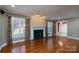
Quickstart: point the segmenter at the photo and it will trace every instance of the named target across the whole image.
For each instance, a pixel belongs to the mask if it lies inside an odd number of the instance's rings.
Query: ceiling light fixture
[[[15,7],[15,5],[11,5],[11,7]]]

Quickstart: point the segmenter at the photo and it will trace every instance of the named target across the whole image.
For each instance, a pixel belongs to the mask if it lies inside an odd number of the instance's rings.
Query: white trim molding
[[[24,42],[26,40],[24,39],[21,40],[13,41],[13,43]]]
[[[60,36],[73,39],[79,40],[79,38],[70,36],[64,36],[56,34],[54,34],[52,35]]]
[[[70,36],[67,36],[67,38],[69,38],[79,40],[79,38]]]
[[[24,42],[26,40],[23,39],[21,40],[13,41],[13,43]],[[6,43],[5,43],[0,46],[0,50],[8,44]]]
[[[5,43],[0,46],[0,50],[5,46],[8,44],[6,43]]]

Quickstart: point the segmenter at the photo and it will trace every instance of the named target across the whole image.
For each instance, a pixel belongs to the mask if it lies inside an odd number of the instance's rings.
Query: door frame
[[[61,23],[66,22],[67,23],[67,27],[68,25],[68,21],[64,20],[60,21],[57,21],[56,24],[56,35],[60,35],[60,24],[63,24]],[[58,24],[59,22],[59,26]],[[63,34],[63,36],[64,36],[64,35]]]

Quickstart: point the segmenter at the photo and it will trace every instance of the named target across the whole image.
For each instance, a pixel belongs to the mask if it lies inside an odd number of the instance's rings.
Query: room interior
[[[0,53],[78,53],[79,51],[79,26],[78,28],[79,22],[79,6],[77,5],[0,5]]]

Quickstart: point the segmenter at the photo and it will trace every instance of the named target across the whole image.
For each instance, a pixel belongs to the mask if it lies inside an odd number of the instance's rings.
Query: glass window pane
[[[12,18],[12,38],[18,38],[26,36],[25,35],[25,31],[24,33],[25,29],[25,18],[13,17]]]
[[[52,24],[53,26],[52,22],[48,22],[48,34],[50,31],[51,33],[53,29],[52,28]]]

